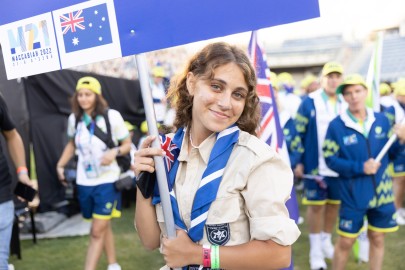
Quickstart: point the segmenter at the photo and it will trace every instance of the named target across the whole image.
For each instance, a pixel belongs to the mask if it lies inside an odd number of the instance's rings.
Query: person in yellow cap
[[[87,76],[78,80],[75,93],[72,98],[72,113],[69,117],[67,132],[69,140],[62,153],[56,167],[58,177],[62,184],[66,185],[64,168],[74,154],[78,154],[76,183],[77,183],[78,198],[82,214],[85,219],[91,219],[91,232],[84,269],[89,270],[95,270],[102,251],[105,250],[108,263],[108,270],[120,270],[121,268],[116,260],[113,234],[110,219],[120,217],[120,193],[115,189],[114,182],[120,178],[121,170],[116,160],[117,156],[129,153],[131,145],[131,141],[123,119],[119,112],[108,108],[107,102],[102,95],[101,83],[95,78]],[[107,140],[103,139],[106,135],[110,137]],[[109,143],[111,139],[114,146]]]
[[[405,225],[405,208],[403,207],[403,203],[405,195],[405,157],[398,157],[397,159],[393,160],[391,170],[392,168],[393,184],[395,199],[395,204],[397,211],[397,221],[398,225]],[[395,114],[396,124],[400,123],[404,117],[405,103],[405,79],[401,78],[393,83],[395,100],[397,103],[399,108],[395,107]]]
[[[296,167],[295,172],[295,176],[304,178],[304,194],[302,203],[307,206],[307,217],[309,232],[309,240],[310,246],[309,255],[310,269],[327,268],[325,258],[331,259],[333,256],[332,232],[337,218],[340,202],[339,197],[339,191],[336,185],[336,181],[338,174],[326,166],[323,156],[322,146],[328,124],[340,113],[344,110],[347,106],[342,97],[336,94],[336,89],[343,80],[343,67],[339,64],[335,62],[328,62],[323,66],[322,73],[321,88],[309,94],[302,102],[298,110],[295,121],[297,130],[300,135],[304,150],[300,162]]]
[[[379,89],[380,93],[380,97],[381,111],[383,111],[387,112],[387,116],[392,119],[393,122],[398,123],[400,122],[405,115],[404,110],[401,106],[399,102],[396,98],[396,96],[393,92],[393,87],[395,84],[394,82],[391,87],[390,82],[383,82],[382,84],[381,82]],[[389,112],[390,114],[389,116],[388,114]]]
[[[380,152],[388,141],[391,128],[390,123],[383,113],[378,113],[366,107],[367,91],[367,86],[361,75],[351,74],[345,78],[343,82],[336,90],[337,94],[342,94],[349,107],[331,122],[327,130],[323,147],[323,153],[327,166],[339,174],[339,178],[336,179],[340,193],[341,206],[337,231],[338,235],[333,260],[333,269],[340,270],[346,269],[347,261],[352,247],[363,226],[365,215],[368,222],[368,236],[370,240],[370,254],[369,263],[372,269],[382,269],[384,253],[384,241],[385,233],[393,232],[398,229],[395,219],[395,207],[393,203],[393,192],[391,186],[391,178],[387,172],[389,158],[399,154],[405,149],[405,145],[401,145],[398,141],[389,149],[389,155],[387,154],[379,161],[374,159]]]
[[[278,93],[278,97],[280,101],[291,116],[294,120],[299,106],[301,102],[301,98],[294,93],[295,83],[295,81],[290,73],[286,72],[283,72],[277,75],[278,88],[277,89]]]
[[[317,77],[312,74],[308,74],[301,82],[301,88],[303,92],[304,95],[307,95],[319,89],[320,88],[320,84]]]

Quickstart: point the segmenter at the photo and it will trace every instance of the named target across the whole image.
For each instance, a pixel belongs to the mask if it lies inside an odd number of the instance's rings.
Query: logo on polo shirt
[[[222,224],[212,224],[210,225],[206,224],[206,231],[209,242],[214,245],[225,245],[230,239],[230,228],[229,223],[224,223]]]
[[[383,139],[387,137],[386,132],[383,132],[382,128],[381,126],[377,126],[375,129],[375,135],[376,133],[375,137],[378,139]]]
[[[343,141],[344,145],[350,145],[357,144],[358,142],[356,134],[354,134],[347,136],[343,137]]]

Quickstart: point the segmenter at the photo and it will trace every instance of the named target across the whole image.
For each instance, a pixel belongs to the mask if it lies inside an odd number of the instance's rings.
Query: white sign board
[[[0,26],[0,36],[7,76],[8,79],[12,79],[71,67],[99,61],[121,57],[121,50],[117,24],[113,1],[100,0],[86,2],[8,24]]]

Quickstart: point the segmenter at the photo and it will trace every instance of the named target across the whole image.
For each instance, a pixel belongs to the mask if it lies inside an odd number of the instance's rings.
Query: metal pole
[[[161,147],[158,135],[159,136],[155,114],[152,96],[149,81],[149,76],[145,58],[145,54],[139,54],[135,56],[138,70],[140,85],[141,83],[141,90],[148,128],[150,135],[156,136],[157,139],[152,142],[152,147],[157,148]],[[167,234],[168,238],[176,238],[176,232],[172,210],[167,182],[167,179],[165,170],[163,157],[159,156],[154,156],[156,174],[164,217]]]

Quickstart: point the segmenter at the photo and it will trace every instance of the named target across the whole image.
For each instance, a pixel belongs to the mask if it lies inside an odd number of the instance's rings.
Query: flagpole
[[[376,112],[380,112],[380,107],[379,88],[380,80],[381,66],[382,58],[383,36],[383,32],[379,31],[377,35],[376,39],[374,43],[374,48],[371,57],[368,69],[366,80],[367,85],[369,88],[367,99],[367,106],[371,108]]]
[[[152,147],[157,148],[161,148],[159,137],[152,96],[149,81],[149,76],[144,53],[135,55],[137,65],[141,90],[148,128],[149,133],[157,138],[157,139],[152,142]],[[155,156],[154,158],[156,174],[163,212],[166,229],[168,238],[176,238],[176,232],[173,215],[170,199],[169,191],[167,183],[167,178],[164,163],[163,157],[159,156]]]
[[[375,161],[380,162],[389,149],[396,140],[397,138],[397,134],[393,134],[389,139],[377,156],[375,159]],[[405,124],[405,117],[401,120],[400,125],[401,125]]]

